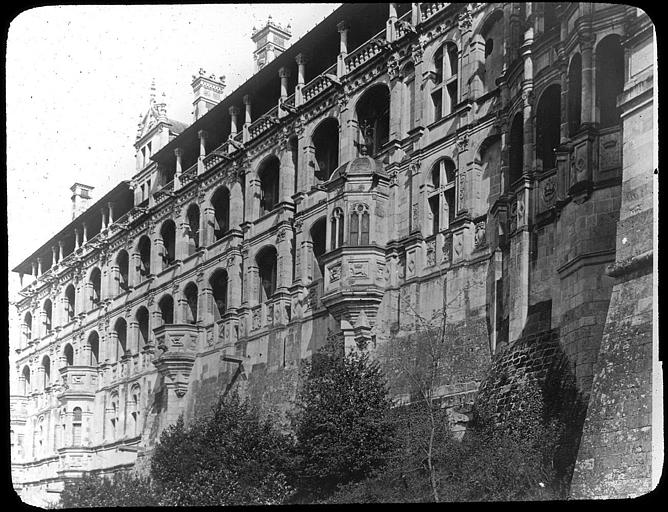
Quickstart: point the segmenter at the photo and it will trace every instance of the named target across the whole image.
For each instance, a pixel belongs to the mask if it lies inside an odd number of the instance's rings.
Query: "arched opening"
[[[258,175],[260,182],[260,216],[272,211],[278,203],[279,199],[279,175],[280,163],[277,157],[272,155],[272,156],[264,160],[258,171]]]
[[[68,322],[73,320],[75,315],[75,287],[71,284],[66,287],[65,293],[65,301],[64,305],[65,309],[65,315]]]
[[[87,341],[89,352],[89,365],[92,367],[97,367],[99,363],[99,337],[97,332],[93,330],[90,334]]]
[[[620,36],[614,34],[605,37],[596,48],[596,94],[600,128],[606,128],[619,124],[621,119],[621,110],[617,105],[617,96],[622,93],[625,78],[624,71],[624,60],[623,51],[620,40]]]
[[[192,204],[187,210],[188,234],[188,254],[191,255],[195,253],[200,246],[200,211],[197,205]]]
[[[260,283],[259,292],[260,292],[259,301],[263,302],[271,298],[276,290],[277,272],[277,251],[273,246],[269,246],[262,249],[256,256],[256,262],[258,267]]]
[[[127,251],[121,250],[118,254],[116,259],[116,263],[118,267],[118,272],[119,292],[124,291],[129,291],[128,269],[129,271],[129,257]]]
[[[403,105],[402,112],[402,121],[404,136],[415,127],[415,90],[416,86],[415,75],[415,69],[413,63],[409,62],[403,69],[403,88],[402,101]]]
[[[119,407],[118,394],[111,395],[109,411],[110,427],[110,435],[111,439],[116,439],[118,434],[119,424],[119,416],[118,418],[119,411]]]
[[[31,312],[27,312],[24,317],[24,342],[26,343],[31,341],[32,335],[32,323],[33,321]]]
[[[42,360],[41,364],[43,369],[43,390],[49,387],[51,383],[51,362],[49,356],[45,355]]]
[[[72,446],[81,446],[82,442],[81,434],[82,428],[82,410],[80,407],[76,407],[73,409],[72,432]]]
[[[63,354],[65,361],[65,365],[68,366],[73,366],[74,364],[74,353],[72,345],[68,343],[69,344],[66,344],[63,350]]]
[[[312,136],[312,140],[315,152],[314,175],[320,181],[327,181],[333,172],[338,166],[339,138],[339,125],[337,120],[333,118],[328,118],[317,127]]]
[[[174,305],[173,298],[169,295],[165,295],[159,302],[158,306],[162,319],[163,325],[169,325],[174,323]]]
[[[118,361],[126,354],[127,350],[127,324],[124,318],[119,318],[116,322],[114,326],[114,330],[116,334],[117,339],[116,350],[116,361]]]
[[[313,262],[312,266],[313,270],[313,280],[323,279],[324,274],[324,263],[321,258],[326,251],[325,243],[326,241],[326,217],[322,217],[314,222],[310,230],[310,235],[312,243],[312,252]]]
[[[137,350],[149,344],[149,314],[148,309],[142,306],[137,311],[136,316],[136,320],[138,324],[138,337]]]
[[[389,139],[389,125],[390,95],[388,87],[383,84],[376,84],[366,91],[357,103],[356,110],[358,125],[362,138],[362,146],[368,155],[374,156],[382,150],[383,145],[387,143]]]
[[[139,271],[140,281],[142,281],[151,274],[151,264],[150,260],[151,246],[151,242],[149,238],[144,235],[139,240],[137,249],[139,254],[139,264],[137,270]]]
[[[211,203],[214,210],[214,239],[219,240],[226,234],[229,229],[229,203],[230,197],[228,189],[224,187],[220,187],[212,196]]]
[[[43,310],[45,315],[44,320],[45,334],[49,334],[52,329],[52,303],[50,299],[47,299],[44,303]]]
[[[96,267],[92,270],[89,281],[91,289],[91,294],[90,299],[92,308],[96,307],[100,304],[101,300],[101,273],[100,269]]]
[[[184,294],[186,301],[186,323],[191,324],[196,324],[198,319],[198,290],[196,285],[191,282],[186,286],[184,290]]]
[[[219,269],[214,272],[209,281],[212,291],[213,300],[215,305],[214,312],[214,317],[215,321],[219,321],[226,312],[227,302],[228,274],[224,269]]]
[[[578,53],[572,57],[568,72],[568,116],[569,136],[573,136],[579,129],[581,124],[581,109],[582,87],[582,63],[580,54]]]
[[[523,167],[524,163],[523,154],[523,146],[524,142],[523,131],[523,119],[521,114],[516,114],[511,124],[510,137],[509,157],[510,185],[513,185],[516,181],[520,179],[523,173]]]
[[[26,364],[22,371],[22,395],[27,396],[31,391],[31,374],[30,369]]]
[[[350,217],[349,246],[369,245],[369,209],[367,204],[359,203],[354,205]]]
[[[541,96],[540,100],[537,107],[536,120],[536,145],[537,159],[541,160],[543,169],[551,169],[555,167],[556,161],[554,150],[559,144],[560,140],[561,108],[560,104],[561,96],[561,89],[559,85],[553,84],[548,87]]]
[[[163,222],[160,232],[163,243],[163,250],[162,255],[163,265],[166,267],[172,265],[175,261],[175,235],[176,229],[175,224],[171,219]]]
[[[434,115],[432,120],[437,121],[453,112],[458,102],[458,50],[456,45],[452,42],[448,42],[438,49],[434,55],[434,82],[431,94]]]
[[[344,235],[344,217],[343,210],[337,207],[333,211],[330,221],[331,225],[330,238],[331,245],[330,250],[333,250],[343,245]]]

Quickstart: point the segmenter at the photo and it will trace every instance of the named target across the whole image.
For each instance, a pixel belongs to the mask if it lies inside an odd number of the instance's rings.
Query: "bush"
[[[159,504],[150,479],[139,477],[127,472],[119,472],[111,478],[89,474],[78,480],[67,482],[61,495],[59,505],[64,508],[97,507],[128,507],[155,506]]]
[[[286,477],[290,439],[276,430],[271,420],[260,418],[258,410],[234,393],[220,400],[210,415],[196,420],[187,429],[181,419],[173,426],[164,431],[156,448],[151,461],[151,474],[162,490],[160,504],[178,506],[207,505],[280,504],[292,493]]]
[[[376,468],[382,465],[388,452],[393,447],[394,427],[389,415],[391,405],[385,379],[377,362],[372,362],[366,352],[354,352],[344,355],[341,347],[331,343],[321,349],[310,364],[305,368],[303,385],[297,398],[297,408],[293,420],[297,443],[295,449],[295,486],[299,487],[299,500],[316,500],[330,495],[339,485],[364,479]]]

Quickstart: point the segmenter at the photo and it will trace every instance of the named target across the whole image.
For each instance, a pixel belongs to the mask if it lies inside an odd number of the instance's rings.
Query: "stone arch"
[[[118,268],[118,272],[117,276],[118,282],[118,288],[117,292],[121,293],[129,290],[129,261],[130,261],[128,252],[124,249],[120,249],[117,253],[114,260]]]
[[[66,343],[63,349],[63,359],[64,357],[65,366],[73,366],[74,364],[74,351],[72,346],[70,343]]]
[[[225,268],[214,268],[208,279],[209,286],[211,287],[211,295],[213,303],[212,309],[214,316],[214,321],[220,320],[227,310],[228,306],[229,274]]]
[[[188,248],[188,256],[192,255],[201,245],[201,235],[200,231],[201,219],[201,214],[199,206],[197,203],[191,203],[186,210],[184,215],[183,222],[187,225]]]
[[[101,286],[102,282],[101,278],[102,276],[100,268],[97,265],[90,270],[88,282],[91,294],[90,293],[89,299],[90,303],[89,307],[92,309],[100,305],[102,298],[102,288]]]
[[[561,88],[560,84],[556,82],[551,82],[541,91],[536,104],[536,122],[535,120],[536,134],[535,146],[536,154],[536,161],[542,162],[542,169],[553,169],[556,165],[556,160],[554,149],[560,144],[561,110]]]
[[[262,159],[256,169],[256,174],[260,184],[260,216],[264,215],[272,211],[280,203],[280,159],[276,154],[272,153]]]
[[[162,222],[159,232],[163,243],[162,254],[163,268],[170,266],[176,261],[176,225],[173,219],[168,218]]]
[[[322,257],[326,251],[326,245],[327,217],[323,215],[314,220],[311,224],[308,233],[312,243],[311,246],[311,251],[313,274],[313,281],[324,278],[324,264],[322,261]]]
[[[23,396],[27,396],[32,390],[31,385],[31,371],[29,365],[25,364],[21,373],[21,374],[22,394]]]
[[[146,279],[151,273],[151,247],[152,243],[150,238],[146,235],[142,235],[139,239],[136,246],[136,253],[138,256],[137,264],[138,276],[140,282]]]
[[[318,123],[311,133],[311,140],[314,150],[314,157],[315,161],[310,163],[312,163],[314,175],[320,181],[327,181],[333,172],[338,167],[339,159],[340,135],[341,126],[337,117],[327,116]]]
[[[364,148],[367,153],[372,156],[376,154],[382,149],[383,145],[389,141],[390,129],[389,121],[390,103],[390,88],[385,82],[377,82],[363,90],[355,104],[354,113],[359,131],[358,138],[360,144],[360,148]]]
[[[278,264],[278,253],[275,245],[267,244],[258,250],[255,255],[255,261],[258,267],[259,289],[259,302],[262,303],[271,298],[276,290],[277,282]]]
[[[66,288],[64,292],[64,310],[65,318],[66,322],[72,321],[76,313],[76,290],[73,284],[70,283]]]
[[[134,317],[138,327],[137,332],[137,339],[136,346],[138,351],[144,346],[150,344],[150,314],[148,308],[142,305],[138,307],[134,314]]]
[[[166,293],[161,296],[158,302],[158,311],[160,314],[163,324],[164,325],[169,325],[174,323],[174,300],[171,294]]]
[[[568,117],[568,132],[569,136],[573,136],[579,129],[581,125],[582,95],[582,59],[580,53],[575,53],[571,58],[569,63],[567,79],[568,103],[567,109]]]
[[[212,193],[208,201],[214,211],[212,228],[213,232],[213,240],[219,240],[230,230],[230,189],[225,185],[219,185]]]
[[[100,358],[99,348],[99,343],[100,339],[97,331],[93,329],[89,334],[86,341],[88,349],[89,355],[89,361],[87,361],[88,365],[95,367],[99,364]]]
[[[186,301],[185,323],[192,324],[196,324],[198,320],[198,308],[199,292],[197,284],[192,280],[185,285],[183,294]]]
[[[621,36],[615,33],[604,36],[596,45],[594,51],[594,57],[596,69],[595,81],[596,85],[596,106],[598,114],[597,118],[600,128],[606,128],[620,124],[621,120],[621,110],[617,105],[617,96],[623,92],[625,77],[624,52],[621,42]]]
[[[122,316],[115,321],[113,329],[116,335],[115,357],[114,361],[119,361],[122,357],[128,353],[127,340],[127,324],[126,320]]]

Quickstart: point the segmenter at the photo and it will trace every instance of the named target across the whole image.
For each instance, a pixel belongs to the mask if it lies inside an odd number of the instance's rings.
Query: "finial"
[[[153,78],[152,81],[150,91],[150,102],[153,103],[155,102],[155,78]]]

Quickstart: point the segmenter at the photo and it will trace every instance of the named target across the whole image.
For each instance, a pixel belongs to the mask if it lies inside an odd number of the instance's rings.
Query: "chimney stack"
[[[70,189],[72,192],[71,201],[72,199],[72,218],[73,220],[83,213],[90,205],[92,201],[91,191],[95,188],[94,187],[78,183],[75,183]]]
[[[257,29],[253,28],[252,39],[256,46],[253,56],[255,63],[255,72],[259,71],[262,67],[282,53],[287,48],[287,43],[291,37],[291,27],[289,23],[285,28],[273,22],[272,17],[269,16],[267,23],[263,28]]]
[[[193,79],[191,85],[193,90],[194,98],[193,104],[194,108],[194,121],[198,120],[222,100],[225,87],[225,76],[215,77],[214,73],[207,77],[204,69],[200,68],[198,75],[192,75]]]

